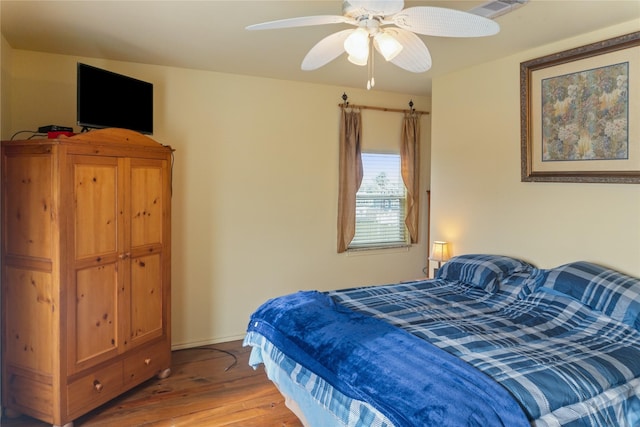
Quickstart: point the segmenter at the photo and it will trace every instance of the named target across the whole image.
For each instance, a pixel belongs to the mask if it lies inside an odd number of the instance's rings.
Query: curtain
[[[349,110],[342,108],[341,113],[339,144],[339,175],[338,210],[338,236],[337,249],[339,254],[346,251],[355,234],[356,210],[356,194],[361,184],[363,176],[363,170],[361,154],[361,138],[362,130],[360,110]]]
[[[407,113],[404,117],[402,128],[400,153],[401,157],[401,170],[403,181],[407,190],[407,211],[405,222],[410,235],[411,243],[418,243],[419,207],[419,195],[420,155],[419,151],[420,135],[420,115]]]

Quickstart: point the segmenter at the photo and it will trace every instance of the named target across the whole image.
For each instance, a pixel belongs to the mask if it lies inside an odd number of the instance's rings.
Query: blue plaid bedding
[[[250,357],[249,364],[255,367],[260,364],[264,364],[268,378],[276,384],[283,395],[293,400],[303,412],[306,419],[306,426],[311,427],[351,426],[356,427],[393,427],[393,423],[385,416],[366,402],[348,397],[333,387],[321,377],[308,370],[286,355],[262,335],[255,332],[248,332],[243,343],[253,347]],[[327,419],[335,421],[328,423]]]
[[[338,304],[383,320],[401,328],[460,358],[491,377],[509,391],[535,426],[640,426],[640,333],[638,329],[638,303],[640,299],[640,280],[590,263],[574,263],[549,270],[538,270],[525,263],[511,262],[501,257],[473,255],[453,259],[440,270],[437,279],[400,284],[333,291],[326,293]],[[352,405],[348,398],[342,396],[345,409]],[[356,422],[342,425],[369,425]],[[306,383],[308,391],[315,387]]]

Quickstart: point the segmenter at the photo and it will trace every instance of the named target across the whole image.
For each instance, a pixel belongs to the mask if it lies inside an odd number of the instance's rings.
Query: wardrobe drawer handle
[[[101,392],[102,391],[104,387],[102,383],[98,380],[94,380],[93,384],[94,388],[97,392]]]
[[[145,365],[149,366],[151,363],[151,358],[146,358],[144,361]]]

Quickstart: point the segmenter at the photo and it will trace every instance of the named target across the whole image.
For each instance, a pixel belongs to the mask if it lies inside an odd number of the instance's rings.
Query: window
[[[401,176],[400,155],[394,154],[362,153],[363,173],[362,183],[356,195],[356,229],[354,238],[349,246],[350,249],[397,246],[408,244],[405,224],[406,196],[406,190]]]

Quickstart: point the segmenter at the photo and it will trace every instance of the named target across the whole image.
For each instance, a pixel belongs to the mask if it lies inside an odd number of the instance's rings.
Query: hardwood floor
[[[75,421],[73,427],[106,426],[183,426],[302,427],[301,423],[284,404],[284,399],[273,384],[268,380],[262,366],[254,371],[248,364],[250,348],[243,348],[240,340],[208,346],[176,351],[172,353],[172,374],[166,379],[152,379]],[[0,425],[10,427],[42,427],[51,425],[23,416],[15,419],[2,418]]]

